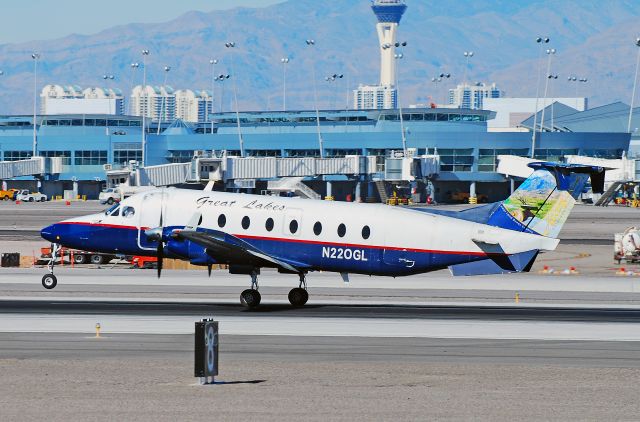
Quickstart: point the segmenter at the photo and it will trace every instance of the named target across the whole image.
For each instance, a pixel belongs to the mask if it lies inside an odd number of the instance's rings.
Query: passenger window
[[[338,228],[337,232],[339,236],[340,237],[344,237],[346,233],[346,225],[341,223]]]
[[[123,217],[128,218],[130,218],[134,216],[135,214],[135,209],[132,207],[124,207],[123,211],[122,212]]]
[[[315,235],[318,236],[321,234],[322,230],[322,225],[320,222],[316,222],[314,225],[313,230]]]
[[[367,239],[369,238],[371,233],[370,231],[370,227],[368,226],[364,226],[362,230],[362,235],[363,239]]]
[[[268,218],[265,223],[265,227],[267,231],[271,232],[273,230],[274,226],[274,222],[273,218]]]
[[[298,231],[298,222],[295,220],[291,220],[289,226],[290,231],[293,235],[294,234]]]
[[[248,216],[244,216],[242,220],[242,228],[246,230],[250,227],[250,219]]]
[[[222,228],[226,225],[226,217],[224,214],[220,214],[218,218],[218,225],[221,229]]]

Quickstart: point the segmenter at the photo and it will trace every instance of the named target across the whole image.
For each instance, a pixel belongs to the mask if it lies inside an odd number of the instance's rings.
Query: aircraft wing
[[[240,262],[245,262],[265,265],[263,264],[267,263],[279,267],[285,270],[297,273],[301,272],[302,264],[292,265],[279,258],[274,257],[263,252],[241,239],[225,232],[213,230],[202,231],[188,230],[177,230],[172,233],[174,238],[187,240],[205,247],[211,256],[221,261]]]

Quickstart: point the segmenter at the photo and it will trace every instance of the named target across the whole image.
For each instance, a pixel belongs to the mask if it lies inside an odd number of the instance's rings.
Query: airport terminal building
[[[340,201],[353,194],[359,199],[377,196],[373,191],[375,182],[431,184],[432,196],[443,202],[451,192],[474,190],[495,200],[505,197],[511,188],[507,179],[496,172],[496,156],[501,155],[531,156],[532,131],[489,132],[486,124],[496,114],[485,110],[433,108],[413,108],[400,110],[325,110],[316,115],[315,111],[218,113],[210,115],[210,122],[191,124],[177,120],[159,127],[156,122],[148,122],[143,146],[142,117],[105,115],[50,115],[37,117],[35,131],[32,116],[7,116],[0,118],[0,161],[11,162],[32,158],[35,140],[36,156],[56,159],[38,178],[43,192],[49,195],[61,195],[66,190],[76,189],[78,194],[94,199],[107,180],[107,172],[130,166],[132,162],[149,167],[193,162],[195,157],[245,157],[244,161],[236,160],[235,169],[219,175],[217,189],[264,189],[268,181],[289,176],[299,176],[321,196],[331,196]],[[623,131],[606,131],[607,121],[594,110],[564,114],[558,121],[579,121],[587,130],[544,130],[536,135],[535,158],[559,161],[566,155],[582,155],[604,158],[619,158],[629,150],[630,134]],[[265,171],[264,166],[279,160],[288,165],[309,166],[310,160],[333,165],[331,160],[359,156],[359,168],[347,169],[283,173]],[[392,172],[393,161],[407,153],[414,159],[427,159],[436,164],[426,171]],[[35,177],[26,175],[12,178],[9,184],[37,188]],[[185,182],[203,183],[213,179],[185,177]],[[585,119],[598,121],[597,129],[585,124]],[[237,169],[241,161],[245,169],[241,175]]]

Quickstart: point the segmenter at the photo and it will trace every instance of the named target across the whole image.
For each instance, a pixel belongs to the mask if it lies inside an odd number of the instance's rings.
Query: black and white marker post
[[[218,354],[219,350],[218,331],[218,322],[211,319],[204,319],[199,322],[195,322],[195,333],[194,362],[194,376],[200,378],[200,384],[205,385],[214,383],[214,377],[218,375]]]

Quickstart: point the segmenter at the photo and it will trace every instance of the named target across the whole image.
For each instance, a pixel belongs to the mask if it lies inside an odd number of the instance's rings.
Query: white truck
[[[623,260],[627,263],[640,262],[640,229],[636,227],[630,227],[622,233],[616,233],[614,236],[614,260],[619,264]]]
[[[154,186],[121,186],[116,188],[108,188],[103,190],[99,195],[99,200],[101,204],[106,204],[111,205],[137,193],[139,193],[145,190],[154,189]]]
[[[16,195],[16,200],[28,202],[44,202],[48,199],[46,195],[39,192],[30,192],[27,188],[19,191]]]

